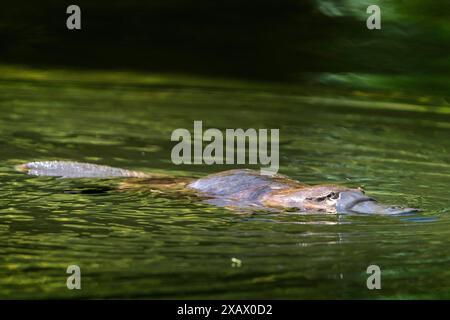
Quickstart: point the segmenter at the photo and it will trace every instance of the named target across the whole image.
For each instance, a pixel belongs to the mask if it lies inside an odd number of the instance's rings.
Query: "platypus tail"
[[[150,178],[155,177],[155,175],[137,171],[132,171],[108,166],[85,163],[66,161],[43,161],[41,162],[32,162],[17,166],[16,169],[27,174],[37,176],[50,176],[64,178],[122,178],[126,177],[139,178]]]

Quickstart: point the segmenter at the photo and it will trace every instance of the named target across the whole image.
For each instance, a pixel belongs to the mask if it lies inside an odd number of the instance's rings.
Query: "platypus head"
[[[311,211],[331,213],[348,213],[371,214],[403,214],[416,212],[420,210],[413,208],[406,208],[398,206],[392,206],[380,204],[374,199],[365,195],[364,191],[360,189],[353,189],[330,185],[322,185],[295,189],[286,189],[275,193],[266,199],[267,204],[279,207],[292,208],[297,208],[306,211]]]

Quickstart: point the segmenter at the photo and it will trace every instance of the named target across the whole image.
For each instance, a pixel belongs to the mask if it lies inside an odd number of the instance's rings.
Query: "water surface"
[[[128,74],[104,74],[100,77],[87,73],[68,72],[50,77],[44,73],[2,77],[0,87],[0,298],[351,298],[450,298],[450,208],[448,188],[450,181],[450,117],[446,109],[420,107],[411,102],[409,107],[386,103],[372,107],[370,101],[355,102],[329,97],[282,93],[257,86],[211,84],[186,78],[135,78]],[[29,177],[14,171],[14,165],[35,160],[76,160],[181,176],[202,176],[231,166],[174,166],[170,160],[170,133],[177,128],[193,129],[193,120],[202,120],[205,128],[280,128],[280,172],[310,184],[327,182],[365,188],[369,194],[384,202],[422,208],[424,212],[411,216],[356,216],[281,214],[268,213],[242,214],[200,203],[190,197],[144,191],[117,192],[116,181],[78,180]],[[67,290],[65,269],[72,264],[80,265],[82,273],[82,290]],[[368,290],[366,268],[373,263],[381,267],[382,290]],[[242,260],[241,266],[232,266],[231,258]]]

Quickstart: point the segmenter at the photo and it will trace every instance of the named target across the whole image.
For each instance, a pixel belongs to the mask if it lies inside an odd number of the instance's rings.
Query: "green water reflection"
[[[432,106],[418,102],[421,92],[409,100],[392,96],[372,96],[366,93],[321,87],[309,90],[295,87],[171,76],[105,72],[45,71],[2,67],[0,89],[0,298],[97,298],[101,297],[140,298],[450,298],[450,278],[448,242],[450,237],[450,209],[448,189],[450,181],[450,118],[447,106],[439,104],[440,98],[431,97]],[[114,181],[72,180],[33,178],[14,172],[13,165],[32,160],[69,159],[170,174],[199,176],[226,168],[219,166],[174,166],[170,160],[170,133],[176,128],[192,128],[193,120],[203,120],[204,126],[216,128],[280,128],[280,172],[310,184],[326,182],[365,187],[370,194],[385,202],[423,208],[422,214],[406,217],[269,214],[242,215],[194,201],[188,197],[175,197],[143,192],[116,192]],[[80,265],[82,272],[82,291],[66,289],[66,267],[71,264]],[[372,264],[380,265],[383,273],[381,290],[367,290],[365,269]],[[241,268],[231,266],[233,256],[243,261]]]

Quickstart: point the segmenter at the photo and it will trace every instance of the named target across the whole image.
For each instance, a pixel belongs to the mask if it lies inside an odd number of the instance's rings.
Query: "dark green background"
[[[348,1],[276,0],[244,1],[238,0],[215,1],[205,0],[192,1],[176,0],[132,1],[75,1],[82,9],[82,31],[69,31],[66,27],[66,9],[72,2],[43,0],[38,2],[26,1],[8,1],[0,6],[0,59],[4,62],[47,65],[178,72],[275,80],[302,80],[311,72],[348,72],[394,74],[448,74],[450,67],[448,57],[450,50],[448,19],[450,14],[450,3],[441,1]],[[366,9],[369,4],[379,4],[382,14],[382,30],[370,31],[365,27]]]

